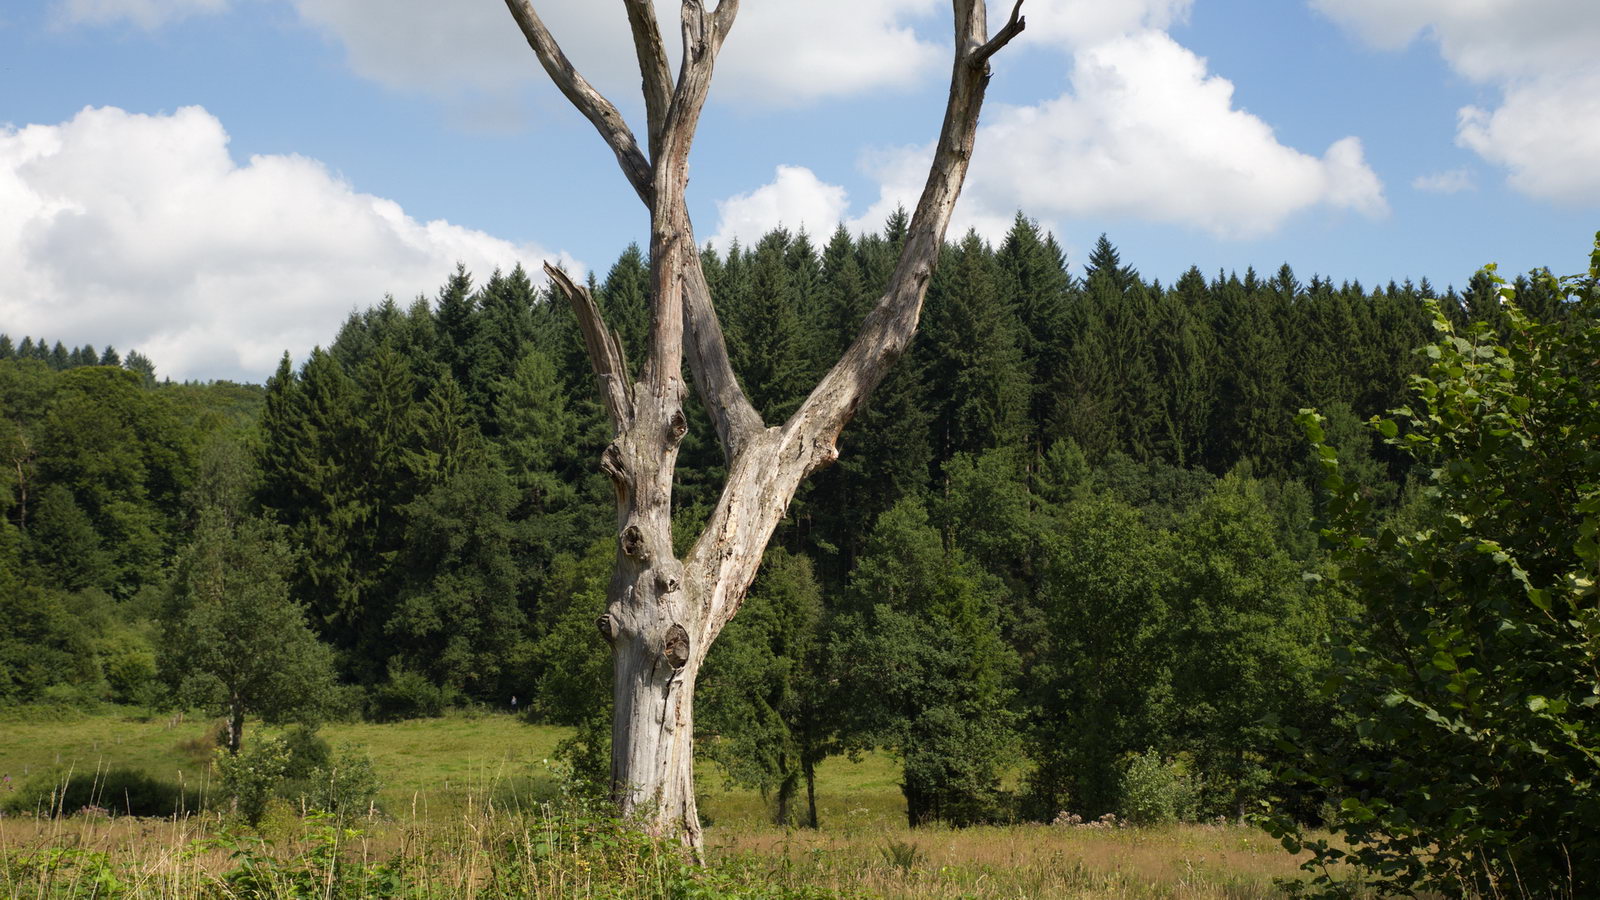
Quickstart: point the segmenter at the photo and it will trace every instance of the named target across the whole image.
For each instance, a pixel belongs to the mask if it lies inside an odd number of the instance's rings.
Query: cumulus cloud
[[[774,227],[782,226],[793,231],[804,229],[813,235],[826,236],[845,216],[848,206],[847,193],[843,187],[822,182],[809,168],[781,165],[776,168],[774,182],[716,203],[719,212],[717,230],[710,240],[718,249],[725,250],[735,239],[748,247]]]
[[[937,0],[809,0],[803,3],[745,4],[719,58],[715,96],[764,105],[791,105],[825,98],[914,85],[943,59],[937,46],[920,39],[904,19],[938,8]],[[443,4],[433,0],[390,0],[381,16],[372,15],[370,0],[293,0],[301,15],[339,41],[347,50],[352,67],[363,76],[394,86],[448,91],[463,85],[475,88],[503,89],[544,77],[534,56],[499,4]],[[545,3],[538,6],[543,19],[581,72],[619,103],[632,104],[639,78],[623,7],[614,3]],[[659,0],[656,4],[670,56],[678,58],[678,2]]]
[[[944,8],[938,0],[809,0],[797,2],[745,4],[719,59],[715,97],[764,106],[790,106],[820,99],[912,86],[946,62],[947,52],[916,34],[911,21]],[[537,61],[501,3],[444,3],[437,0],[388,0],[379,7],[370,0],[290,0],[305,21],[341,45],[355,73],[388,86],[450,96],[465,90],[500,96],[545,79]],[[636,106],[638,75],[625,14],[620,3],[549,2],[538,4],[539,13],[580,71],[621,105]],[[104,23],[125,19],[148,28],[191,14],[224,10],[233,0],[55,0],[58,15],[66,21]],[[658,0],[656,4],[670,56],[678,57],[679,2]]]
[[[1470,4],[1451,0],[1312,0],[1312,6],[1375,46],[1398,50],[1424,34],[1437,43],[1445,61],[1464,77],[1499,88],[1502,103],[1494,109],[1469,106],[1459,111],[1457,143],[1508,169],[1510,184],[1531,196],[1562,202],[1600,202],[1600,174],[1593,161],[1600,157],[1600,53],[1600,3],[1565,0],[1476,0]]]
[[[1071,48],[1087,47],[1146,30],[1164,31],[1187,19],[1193,0],[1120,0],[1116,2],[1101,0],[1027,0],[1024,9],[1027,19],[1026,41],[1046,42]],[[1009,14],[1010,4],[1002,1],[990,5],[991,24],[997,25],[1001,14]]]
[[[7,332],[144,351],[171,378],[263,379],[286,348],[298,357],[333,334],[345,315],[390,293],[403,300],[435,290],[458,260],[483,277],[496,268],[557,258],[536,247],[519,245],[443,221],[417,222],[393,201],[358,192],[314,160],[296,156],[256,156],[241,165],[228,154],[224,125],[202,108],[188,107],[166,116],[134,115],[115,108],[86,109],[64,124],[0,128],[0,312]]]
[[[1430,193],[1451,194],[1474,189],[1475,187],[1470,171],[1464,167],[1451,170],[1417,176],[1411,183],[1414,189]]]
[[[1271,233],[1296,213],[1319,206],[1381,217],[1388,209],[1380,180],[1366,163],[1359,138],[1344,137],[1317,158],[1281,144],[1267,123],[1233,105],[1233,84],[1207,72],[1205,62],[1161,32],[1147,31],[1105,41],[1076,53],[1067,93],[1038,105],[994,108],[978,136],[979,148],[957,222],[992,237],[1004,232],[1019,207],[1043,218],[1117,215],[1194,227],[1220,237],[1248,239]],[[897,205],[913,206],[932,150],[922,148],[886,153],[872,167],[882,179],[881,196],[857,224],[879,221]]]
[[[221,11],[228,6],[229,0],[56,0],[53,10],[56,20],[63,24],[106,25],[126,20],[146,29],[153,29],[165,24],[194,15]]]

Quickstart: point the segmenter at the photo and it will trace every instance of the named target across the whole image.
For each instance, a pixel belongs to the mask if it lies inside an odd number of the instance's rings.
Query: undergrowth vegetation
[[[852,830],[790,830],[767,826],[709,830],[708,864],[698,866],[676,845],[654,841],[581,802],[559,802],[522,810],[472,804],[466,814],[449,822],[337,817],[327,814],[269,819],[256,828],[223,825],[215,816],[159,820],[81,816],[65,819],[0,819],[0,896],[10,900],[85,898],[160,900],[183,898],[492,898],[623,897],[634,898],[1010,898],[1266,898],[1278,895],[1273,879],[1292,873],[1293,862],[1256,832],[1237,826],[1179,826],[1159,829],[1027,826],[911,830],[899,825]]]

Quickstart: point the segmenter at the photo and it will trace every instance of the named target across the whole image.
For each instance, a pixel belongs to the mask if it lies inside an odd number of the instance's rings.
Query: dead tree
[[[623,0],[640,66],[648,130],[648,156],[617,109],[574,69],[528,0],[506,2],[549,77],[599,131],[650,214],[651,323],[647,353],[637,377],[630,371],[617,335],[605,325],[590,292],[547,263],[545,269],[575,310],[615,436],[599,461],[616,490],[618,554],[606,612],[597,623],[614,657],[613,788],[621,812],[655,834],[677,835],[698,850],[700,838],[692,774],[692,697],[697,673],[711,644],[739,607],[772,534],[805,476],[837,459],[836,438],[911,341],[932,272],[969,165],[992,55],[1024,29],[1019,0],[1004,27],[989,37],[984,0],[953,0],[955,51],[946,112],[930,171],[891,281],[847,351],[786,423],[766,425],[735,379],[701,265],[685,202],[689,153],[718,53],[734,21],[739,0],[720,0],[710,12],[702,0],[682,0],[682,62],[673,78],[651,0]],[[724,490],[702,534],[681,560],[671,541],[671,496],[677,451],[686,431],[684,361],[718,434],[729,468]]]

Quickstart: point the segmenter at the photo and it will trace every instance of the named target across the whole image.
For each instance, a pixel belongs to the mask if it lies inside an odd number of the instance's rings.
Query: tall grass
[[[244,828],[216,810],[151,818],[126,817],[109,799],[113,768],[182,778],[185,792],[206,787],[205,763],[214,749],[208,722],[113,713],[69,719],[15,717],[3,724],[0,763],[35,798],[0,817],[0,900],[194,898],[273,900],[284,898],[754,898],[860,897],[997,900],[1001,898],[1131,898],[1264,900],[1275,895],[1274,878],[1297,876],[1296,861],[1259,832],[1236,826],[1178,826],[1146,829],[1034,826],[951,829],[906,827],[896,765],[884,756],[830,760],[819,768],[818,796],[823,830],[774,828],[761,795],[732,785],[713,765],[699,768],[709,865],[693,867],[676,846],[657,843],[610,820],[605,810],[563,793],[561,779],[545,764],[563,730],[531,726],[505,715],[468,715],[384,725],[331,725],[322,733],[331,740],[360,742],[371,754],[386,785],[370,815],[342,819],[308,815],[280,800],[256,828]],[[93,798],[84,803],[68,787],[86,780]]]
[[[173,900],[192,898],[462,898],[719,897],[758,898],[880,897],[887,898],[1140,898],[1262,900],[1276,895],[1273,878],[1293,875],[1294,862],[1257,833],[1236,826],[1195,826],[1142,830],[1100,830],[1026,826],[962,829],[865,828],[839,832],[752,828],[708,828],[708,866],[694,866],[676,845],[657,842],[618,823],[593,807],[571,799],[529,807],[499,805],[488,795],[471,795],[451,820],[411,816],[341,819],[281,811],[256,829],[231,828],[215,813],[158,820],[100,816],[0,818],[0,897],[9,899],[82,898]]]

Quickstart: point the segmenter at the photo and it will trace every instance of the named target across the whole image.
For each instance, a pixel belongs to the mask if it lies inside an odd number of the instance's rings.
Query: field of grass
[[[495,714],[459,715],[403,723],[329,725],[322,732],[331,743],[357,743],[371,755],[382,782],[381,815],[340,826],[281,815],[255,831],[229,831],[215,814],[174,821],[93,816],[0,818],[0,898],[248,896],[408,897],[617,896],[980,898],[1263,898],[1275,896],[1274,878],[1295,876],[1297,861],[1259,832],[1239,826],[1185,826],[1151,830],[1040,826],[908,829],[894,761],[880,755],[830,760],[818,770],[819,831],[771,827],[763,797],[731,785],[709,764],[701,772],[708,870],[687,866],[671,851],[614,831],[599,812],[573,807],[535,811],[504,802],[508,796],[550,796],[556,779],[548,763],[566,731]],[[212,722],[111,712],[97,715],[21,715],[11,711],[0,722],[0,770],[19,784],[34,773],[131,767],[190,784],[206,782]],[[118,885],[117,890],[81,893],[90,882]],[[320,878],[327,890],[305,891]]]

